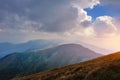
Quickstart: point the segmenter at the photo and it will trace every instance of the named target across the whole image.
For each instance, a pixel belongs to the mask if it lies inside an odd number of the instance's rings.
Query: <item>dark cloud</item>
[[[120,6],[120,0],[100,0],[101,4],[105,5],[109,5]]]
[[[81,26],[85,27],[89,27],[91,25],[91,21],[86,20],[82,22],[81,21]]]
[[[12,1],[6,0],[1,0],[0,3],[0,26],[1,24],[0,28],[4,28],[5,29],[9,27],[9,28],[14,29],[21,29],[22,26],[22,30],[23,29],[29,26],[32,27],[30,26],[36,27],[36,30],[50,32],[63,32],[73,28],[74,27],[75,27],[76,22],[78,15],[77,9],[72,7],[70,3],[71,0],[10,0]],[[29,25],[23,25],[24,23],[28,23],[26,22],[30,22]],[[33,26],[33,23],[35,23],[35,21],[37,25]],[[19,17],[17,18],[16,19],[16,14]],[[39,25],[42,24],[42,26]],[[20,22],[23,21],[22,23]],[[30,25],[31,23],[31,26]]]

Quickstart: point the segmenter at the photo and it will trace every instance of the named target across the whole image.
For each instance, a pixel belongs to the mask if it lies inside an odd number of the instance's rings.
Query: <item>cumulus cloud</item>
[[[82,26],[84,27],[78,28],[74,31],[75,35],[77,35],[87,37],[92,37],[96,38],[109,37],[115,36],[118,32],[119,31],[118,24],[119,26],[118,21],[119,20],[114,19],[113,17],[107,16],[99,16],[101,17],[97,17],[95,21],[85,21],[81,23],[81,27]]]
[[[112,35],[116,33],[117,32],[117,28],[115,24],[114,23],[114,19],[112,17],[108,16],[99,16],[101,17],[97,17],[96,21],[93,23],[93,27],[98,37],[99,36],[107,36],[105,35],[109,36],[107,35]]]
[[[72,1],[75,6],[76,5],[84,9],[87,8],[91,8],[91,9],[96,5],[100,4],[100,1],[98,0],[76,0]],[[74,4],[74,3],[75,3],[76,4]]]

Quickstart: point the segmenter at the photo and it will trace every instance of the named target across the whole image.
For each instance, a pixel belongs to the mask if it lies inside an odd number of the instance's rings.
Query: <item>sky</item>
[[[120,50],[120,26],[119,28],[120,22],[120,0],[10,0],[12,1],[6,0],[0,0],[0,42],[9,42],[16,43],[37,39],[51,39],[66,40],[64,41],[79,43],[80,41],[97,46],[99,47],[117,51]]]

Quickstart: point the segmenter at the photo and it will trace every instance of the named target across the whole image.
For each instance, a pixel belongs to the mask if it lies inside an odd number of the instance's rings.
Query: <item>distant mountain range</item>
[[[62,44],[62,41],[52,40],[44,40],[40,39],[42,40],[35,40],[22,43],[17,44],[9,43],[0,43],[0,58],[1,58],[9,54],[15,53],[16,52],[20,53],[23,52],[27,52],[36,51],[49,48],[52,47],[58,46],[58,45]],[[101,53],[103,54],[110,53],[114,52],[106,49],[101,48],[88,44],[82,42],[78,43],[84,47],[88,48],[97,53]]]
[[[106,56],[95,59],[80,63],[72,65],[71,65],[64,67],[60,68],[56,68],[52,70],[47,71],[40,73],[35,74],[28,76],[19,78],[15,78],[12,80],[119,80],[120,78],[120,52],[112,54]]]
[[[32,40],[34,41],[30,41],[23,43],[16,44],[8,43],[0,43],[0,58],[1,58],[9,54],[17,52],[29,52],[43,49],[46,49],[50,47],[57,46],[59,42],[60,41],[52,40]]]
[[[63,44],[65,45],[61,45],[54,47],[41,50],[34,51],[30,52],[16,53],[10,54],[0,59],[0,80],[9,80],[9,79],[14,77],[23,76],[35,73],[42,71],[43,71],[55,68],[65,66],[71,64],[77,63],[92,59],[97,57],[102,56],[102,55],[91,50],[80,45],[76,44]]]

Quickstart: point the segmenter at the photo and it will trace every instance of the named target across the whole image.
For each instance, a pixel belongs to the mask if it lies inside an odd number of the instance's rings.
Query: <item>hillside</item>
[[[5,80],[18,76],[23,76],[35,73],[42,71],[43,71],[55,68],[65,66],[71,64],[82,62],[88,60],[101,56],[101,54],[96,53],[90,50],[89,49],[77,44],[65,44],[63,45],[62,45],[55,47],[43,50],[31,52],[21,53],[15,53],[8,55],[5,57],[1,59],[0,60],[0,79]]]
[[[15,80],[119,80],[120,78],[120,52],[112,54],[102,57],[92,60],[85,62],[84,62],[77,64],[66,66],[67,67],[58,68],[44,72],[39,73],[32,75],[20,78],[12,79]]]

